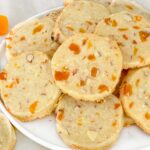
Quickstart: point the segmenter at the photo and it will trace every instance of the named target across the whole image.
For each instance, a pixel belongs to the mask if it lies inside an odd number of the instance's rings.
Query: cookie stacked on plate
[[[150,52],[150,23],[148,19],[149,12],[145,10],[136,4],[124,0],[122,5],[119,0],[113,1],[109,1],[97,0],[93,1],[87,0],[65,0],[66,7],[64,9],[49,15],[40,19],[30,20],[15,27],[9,34],[7,38],[7,56],[9,60],[7,65],[0,74],[0,81],[1,96],[4,104],[8,111],[17,118],[22,121],[30,121],[35,119],[42,118],[50,114],[55,110],[56,114],[57,128],[59,134],[66,144],[70,145],[74,149],[92,150],[107,149],[116,141],[124,125],[127,126],[134,123],[134,122],[146,132],[150,133],[149,125],[150,119],[149,103],[150,95],[149,87],[150,73],[150,58],[149,60]],[[118,5],[121,5],[123,12],[120,12]],[[126,115],[122,112],[124,107]]]

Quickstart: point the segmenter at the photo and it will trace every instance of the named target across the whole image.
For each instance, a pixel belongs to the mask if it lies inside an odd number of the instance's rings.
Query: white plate
[[[58,135],[56,131],[56,127],[55,120],[54,116],[46,117],[48,118],[41,119],[34,121],[26,123],[23,123],[15,119],[12,115],[8,113],[4,106],[2,102],[0,100],[0,107],[1,111],[5,114],[13,125],[21,132],[29,138],[34,141],[47,148],[55,150],[69,150],[69,146],[68,148],[63,142]],[[150,136],[148,135],[147,135],[138,128],[134,126],[131,127],[125,128],[124,128],[119,139],[115,145],[113,146],[111,150],[141,150],[147,148],[145,149],[150,150]],[[5,66],[6,62],[5,51],[5,41],[3,41],[0,46],[0,69],[1,69]],[[33,17],[29,19],[38,18],[39,18],[45,15],[54,10],[53,8],[53,10],[49,10]],[[149,5],[150,7],[150,2]]]

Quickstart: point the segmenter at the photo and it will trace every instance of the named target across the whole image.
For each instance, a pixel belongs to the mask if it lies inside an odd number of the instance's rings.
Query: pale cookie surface
[[[86,1],[91,1],[99,3],[107,7],[111,4],[112,0],[88,0]],[[74,2],[74,1],[77,2],[79,1],[77,0],[64,0],[64,5],[66,6]]]
[[[40,19],[35,19],[20,23],[21,24],[16,25],[8,35],[6,38],[6,46],[7,52],[6,50],[7,57],[8,59],[21,53],[21,52],[32,51],[40,51],[44,52],[50,56],[50,58],[54,50],[56,50],[58,46],[58,44],[53,41],[52,42],[51,36],[54,26],[54,21],[52,20],[52,16],[47,16]]]
[[[13,150],[16,142],[16,137],[15,132],[12,126],[8,120],[4,115],[0,113],[0,150]]]
[[[83,0],[79,0],[77,3],[75,2],[70,5],[69,5],[63,9],[63,11],[59,17],[58,17],[54,30],[54,37],[55,41],[61,43],[67,39],[69,37],[77,33],[93,33],[95,29],[96,26],[100,20],[109,15],[109,13],[108,11],[103,5],[89,1]]]
[[[112,14],[115,13],[123,11],[127,11],[129,12],[138,14],[143,16],[149,20],[150,20],[150,14],[149,10],[148,10],[144,8],[140,5],[134,1],[128,0],[113,0],[110,6],[109,7],[110,11]]]
[[[92,34],[79,34],[70,38],[63,43],[58,49],[54,55],[52,61],[52,70],[54,78],[58,87],[60,87],[63,92],[68,94],[76,99],[80,99],[90,101],[96,101],[108,95],[113,92],[119,80],[122,68],[122,57],[121,52],[116,42],[111,39],[106,37],[102,37]]]
[[[126,115],[124,115],[124,127],[128,127],[134,125],[135,124],[134,120],[130,117],[129,117]]]
[[[104,36],[109,36],[116,40],[122,52],[123,56],[123,68],[126,69],[130,68],[141,67],[150,64],[150,53],[149,49],[150,45],[150,23],[145,19],[141,16],[127,12],[122,12],[120,13],[114,14],[102,20],[98,25],[95,32],[96,34]]]
[[[123,113],[120,101],[114,96],[112,95],[106,98],[99,103],[90,102],[78,101],[66,95],[59,101],[56,111],[57,115],[56,119],[57,121],[57,130],[59,134],[64,141],[66,143],[70,146],[75,149],[97,150],[102,150],[109,147],[110,146],[116,141],[119,135],[122,128],[123,122]]]
[[[6,66],[3,71],[0,72],[1,92],[1,96],[5,106],[8,111],[16,117],[22,121],[28,121],[39,118],[44,117],[47,115],[51,114],[52,111],[60,95],[60,91],[55,85],[52,77],[51,70],[51,64],[49,58],[44,53],[36,51],[32,52],[29,52],[23,53],[17,56],[10,60]]]
[[[62,12],[63,10],[63,8],[61,8],[56,10],[55,10],[51,12],[46,16],[50,17],[55,23],[57,19]]]
[[[150,134],[150,87],[150,69],[149,67],[145,67],[140,69],[129,71],[127,76],[123,82],[120,93],[120,98],[122,102],[125,112],[126,110],[127,115],[131,117],[139,127],[140,127],[146,132]]]

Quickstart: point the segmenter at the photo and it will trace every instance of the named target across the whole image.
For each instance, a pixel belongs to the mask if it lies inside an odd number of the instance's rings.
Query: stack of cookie
[[[17,118],[22,121],[30,121],[35,119],[42,118],[50,114],[54,111],[56,112],[57,130],[63,141],[74,149],[89,150],[94,150],[107,149],[117,140],[124,125],[127,126],[134,123],[134,122],[146,132],[150,134],[150,105],[149,107],[150,92],[149,88],[150,82],[150,68],[145,66],[150,65],[150,49],[150,31],[149,12],[138,5],[132,2],[116,0],[117,1],[105,0],[65,0],[65,6],[63,10],[60,10],[40,19],[25,22],[18,25],[10,32],[7,38],[7,53],[8,63],[4,69],[0,74],[0,81],[1,96],[4,104],[8,111]]]

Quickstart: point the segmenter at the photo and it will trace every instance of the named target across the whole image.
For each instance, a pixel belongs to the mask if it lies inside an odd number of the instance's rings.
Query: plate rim
[[[15,128],[16,128],[24,135],[33,141],[42,146],[49,149],[56,150],[71,150],[68,148],[63,148],[54,144],[50,143],[51,142],[47,142],[38,137],[35,137],[37,136],[33,134],[27,129],[26,129],[18,123],[15,119],[6,109],[2,102],[1,97],[0,99],[0,109],[6,116]],[[47,10],[37,14],[21,22],[25,22],[36,18],[42,18],[40,17],[45,16],[51,12],[55,10],[57,10],[63,8],[62,4],[61,6],[50,9]],[[2,47],[4,47],[6,43],[5,38],[0,44],[0,56],[1,54]]]

